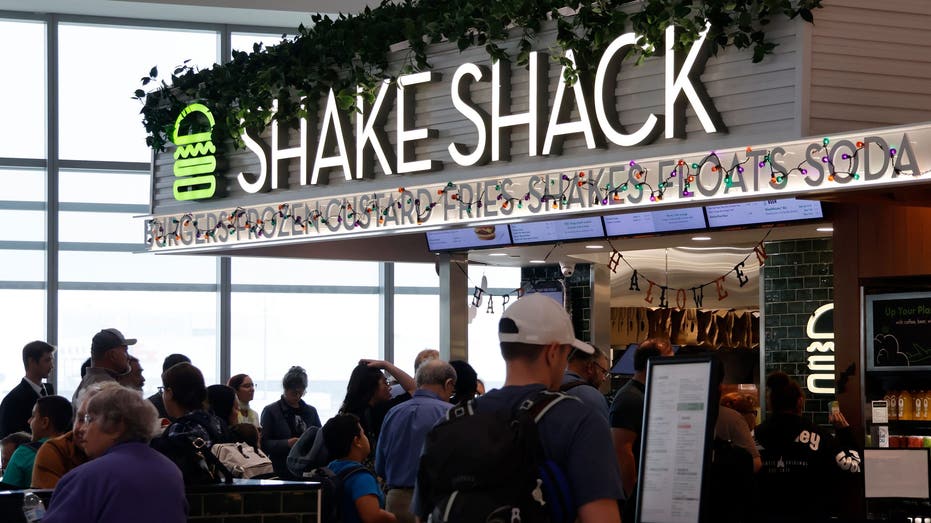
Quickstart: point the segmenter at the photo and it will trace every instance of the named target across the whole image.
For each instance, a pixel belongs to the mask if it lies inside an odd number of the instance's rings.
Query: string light
[[[757,165],[761,169],[767,169],[772,184],[782,185],[792,173],[807,177],[806,159],[787,170],[773,159],[774,149],[753,154],[752,147],[745,147],[744,157],[729,168],[722,167],[718,153],[711,151],[696,163],[681,159],[655,186],[649,180],[649,169],[642,167],[635,159],[626,163],[629,168],[628,180],[620,184],[608,183],[599,186],[590,171],[580,171],[541,179],[545,189],[539,195],[538,186],[528,186],[526,192],[518,196],[509,195],[500,180],[493,185],[499,209],[521,208],[531,204],[551,206],[555,209],[570,207],[575,202],[571,191],[584,189],[591,194],[591,204],[605,206],[623,203],[628,192],[632,189],[647,193],[651,202],[662,201],[678,179],[681,189],[679,196],[685,198],[694,196],[693,185],[706,173],[704,167],[710,163],[710,173],[723,178],[724,185],[729,188],[735,184],[735,177],[743,174],[747,163],[762,156]],[[427,203],[410,195],[404,187],[399,187],[397,200],[388,195],[386,202],[381,203],[378,194],[373,194],[370,203],[357,210],[346,198],[333,212],[329,206],[327,215],[314,208],[302,214],[293,213],[289,204],[280,204],[275,211],[267,209],[258,217],[239,206],[230,212],[227,218],[210,227],[201,226],[191,213],[176,217],[150,219],[146,243],[163,248],[172,239],[177,241],[190,232],[198,240],[217,241],[216,236],[223,227],[230,233],[246,232],[258,238],[274,236],[265,228],[270,224],[272,231],[282,222],[288,222],[306,232],[310,226],[318,230],[320,225],[339,224],[350,230],[363,224],[361,220],[365,214],[375,216],[379,225],[385,224],[393,206],[403,210],[405,204],[416,211],[416,223],[421,226],[434,217],[433,210],[440,202],[434,201]],[[828,167],[827,181],[842,182],[861,179],[854,167],[869,144],[858,140],[850,153],[842,153],[836,163],[829,147],[832,141],[827,136],[820,142],[821,162]],[[437,194],[457,203],[469,216],[486,205],[486,190],[468,200],[463,198],[463,191],[450,180],[436,190]],[[896,164],[897,150],[871,141],[889,156],[896,176],[903,172]],[[847,162],[841,169],[837,162]]]

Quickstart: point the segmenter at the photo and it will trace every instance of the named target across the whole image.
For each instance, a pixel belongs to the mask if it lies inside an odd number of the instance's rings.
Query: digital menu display
[[[823,218],[821,203],[817,201],[790,199],[771,200],[710,206],[706,207],[709,226],[713,228],[738,226],[755,224],[816,219]]]
[[[704,214],[701,208],[683,208],[685,209],[662,210],[632,213],[605,215],[604,219],[606,232],[609,237],[616,236],[646,234],[675,231],[702,229],[706,228]]]
[[[426,232],[429,250],[434,251],[461,250],[472,248],[483,248],[510,245],[509,231],[507,225],[498,225],[494,226],[484,226]]]
[[[523,223],[510,225],[512,239],[515,244],[525,244],[572,240],[590,238],[604,238],[604,230],[601,218],[596,216],[583,218]]]

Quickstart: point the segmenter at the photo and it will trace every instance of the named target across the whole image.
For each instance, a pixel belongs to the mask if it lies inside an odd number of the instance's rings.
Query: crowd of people
[[[323,423],[314,407],[302,400],[310,385],[306,369],[294,365],[283,375],[281,398],[257,412],[251,407],[256,385],[248,374],[235,374],[226,383],[207,386],[202,373],[184,354],[165,357],[158,394],[143,398],[143,368],[128,350],[136,341],[113,328],[103,329],[92,338],[89,362],[70,402],[44,381],[52,371],[54,347],[38,340],[23,347],[24,379],[0,403],[0,437],[4,487],[54,489],[45,523],[93,521],[182,522],[188,511],[184,486],[219,481],[205,456],[214,445],[239,442],[267,455],[276,478],[302,481],[304,475],[288,466],[302,436],[319,432],[328,470],[344,478],[338,501],[342,522],[446,521],[449,515],[481,509],[486,500],[531,515],[537,510],[554,510],[554,496],[560,496],[562,516],[550,520],[607,523],[634,519],[646,373],[649,360],[673,356],[668,338],[644,340],[634,354],[635,375],[609,400],[598,390],[610,375],[608,352],[576,339],[570,318],[562,306],[547,297],[531,294],[506,308],[499,323],[500,348],[507,372],[503,387],[486,392],[474,369],[464,361],[443,361],[436,350],[422,351],[415,360],[413,377],[392,363],[380,360],[361,360],[350,373],[345,396],[337,415]],[[805,485],[821,484],[835,475],[859,472],[857,452],[851,450],[848,426],[840,413],[831,416],[839,435],[837,439],[801,416],[804,399],[801,388],[785,374],[775,373],[766,380],[772,414],[756,428],[756,404],[744,395],[723,395],[715,428],[715,448],[724,443],[739,456],[728,470],[762,487],[751,492],[755,506],[771,507],[767,517],[792,519],[796,506],[765,500],[794,495]],[[523,476],[495,472],[509,458],[544,461],[556,486],[532,485],[514,500],[491,499],[524,486]],[[499,423],[521,449],[529,436],[540,452],[528,457],[502,446],[501,465],[489,461],[494,449],[483,450],[483,423]],[[759,520],[750,506],[746,511],[724,511],[726,522]],[[476,438],[438,437],[450,427],[467,435],[479,427]],[[473,461],[449,471],[451,454]],[[506,488],[491,488],[495,481],[511,482]],[[821,502],[817,516],[831,515]],[[815,505],[803,504],[810,516]],[[714,503],[730,503],[718,495]]]

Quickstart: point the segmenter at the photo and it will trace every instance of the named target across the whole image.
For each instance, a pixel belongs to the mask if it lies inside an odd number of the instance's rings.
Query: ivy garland
[[[712,54],[729,46],[753,49],[753,62],[759,62],[777,46],[766,36],[765,27],[777,16],[813,22],[812,10],[821,7],[822,0],[521,0],[384,0],[379,6],[354,15],[312,16],[313,27],[299,26],[298,35],[267,49],[256,43],[252,53],[234,51],[231,62],[200,71],[185,63],[174,70],[169,81],[161,80],[155,67],[141,81],[143,88],[156,86],[155,90],[136,89],[133,97],[141,101],[147,145],[157,151],[165,151],[179,110],[192,101],[208,101],[215,118],[216,136],[229,136],[237,147],[242,147],[241,128],[260,133],[275,118],[288,125],[317,112],[319,100],[332,87],[342,110],[355,109],[357,85],[365,98],[372,100],[381,81],[388,76],[390,44],[407,41],[410,48],[400,74],[428,69],[427,46],[444,41],[455,42],[461,51],[482,45],[493,59],[513,58],[518,65],[527,65],[535,37],[545,23],[555,21],[557,47],[574,52],[579,70],[568,69],[569,81],[586,72],[586,64],[593,64],[614,38],[630,29],[642,36],[645,44],[637,57],[640,63],[655,48],[663,48],[664,28],[672,23],[681,29],[677,47],[688,48],[708,21],[711,25],[708,37]],[[511,56],[500,44],[518,35],[516,55]],[[554,56],[563,65],[572,65],[562,56]],[[272,101],[278,99],[277,113],[272,111]]]

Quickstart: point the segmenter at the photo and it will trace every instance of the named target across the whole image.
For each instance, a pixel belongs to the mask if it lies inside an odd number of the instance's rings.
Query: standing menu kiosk
[[[706,478],[709,474],[714,427],[717,416],[718,394],[717,383],[712,379],[715,361],[710,356],[698,358],[652,359],[648,363],[645,392],[645,408],[641,442],[636,519],[636,523],[700,523],[704,509],[703,499],[708,499]]]

